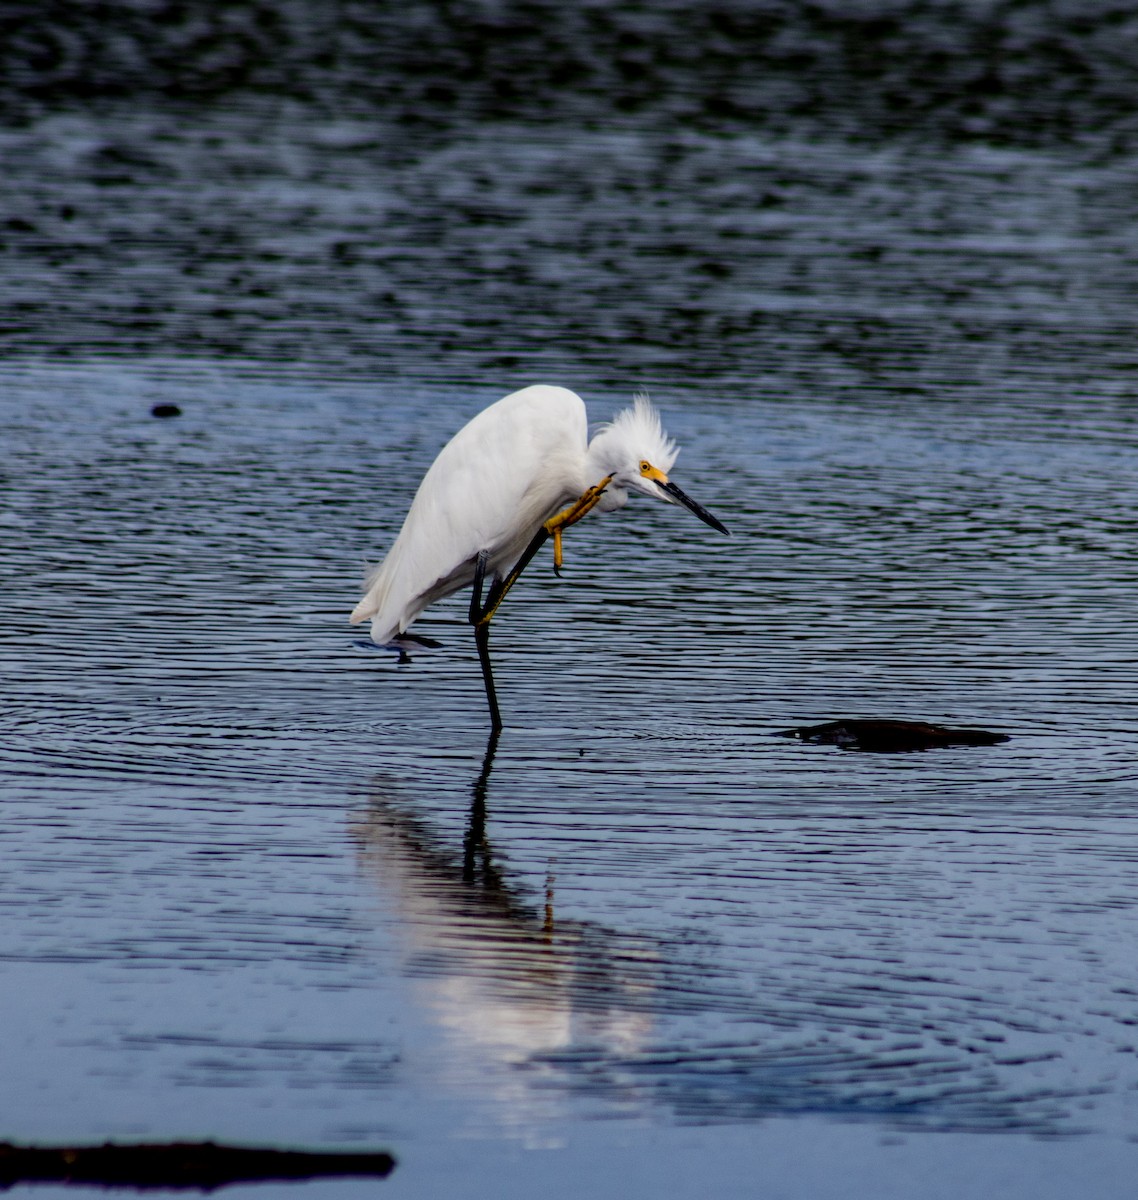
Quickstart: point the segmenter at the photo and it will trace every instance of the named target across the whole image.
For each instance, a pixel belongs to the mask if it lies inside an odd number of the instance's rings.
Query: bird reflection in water
[[[492,728],[483,758],[481,770],[472,788],[472,803],[463,845],[462,879],[468,884],[481,883],[484,889],[500,892],[505,888],[502,877],[493,859],[493,853],[486,834],[486,799],[489,779],[502,731]],[[546,877],[545,900],[542,934],[548,940],[552,937],[554,928],[554,890],[555,878],[551,864]]]
[[[464,841],[464,849],[462,877],[466,883],[474,883],[481,878],[487,886],[497,889],[502,886],[500,876],[493,863],[491,850],[486,833],[486,797],[490,775],[500,738],[500,730],[492,729],[489,736],[480,772],[472,788],[472,803],[469,821]]]
[[[658,986],[659,952],[653,940],[612,932],[590,922],[556,920],[553,871],[547,873],[544,906],[532,902],[495,855],[487,828],[490,781],[500,738],[493,730],[471,791],[471,805],[461,853],[412,811],[410,800],[388,785],[376,791],[355,830],[362,865],[375,875],[405,947],[404,970],[421,982],[421,995],[449,1040],[447,1071],[477,1077],[485,1090],[488,1066],[542,1068],[544,1060],[582,1042],[620,1056],[642,1050],[652,1026],[651,1003]],[[518,1120],[524,1120],[529,1086],[515,1069],[499,1076],[499,1098],[518,1103]]]

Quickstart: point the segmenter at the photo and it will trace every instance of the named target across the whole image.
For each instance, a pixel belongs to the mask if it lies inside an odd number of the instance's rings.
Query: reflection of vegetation
[[[0,1187],[6,1188],[18,1183],[36,1182],[139,1189],[186,1189],[209,1190],[236,1183],[306,1180],[337,1177],[386,1177],[395,1166],[395,1159],[387,1152],[356,1153],[282,1150],[203,1143],[115,1144],[91,1146],[41,1147],[0,1143]]]

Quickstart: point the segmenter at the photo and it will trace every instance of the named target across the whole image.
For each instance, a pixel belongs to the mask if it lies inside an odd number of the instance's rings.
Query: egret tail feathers
[[[372,619],[373,623],[371,634],[377,644],[384,645],[399,632],[401,613],[390,612],[391,586],[395,574],[390,553],[388,558],[370,570],[365,582],[365,593],[348,618],[353,625]]]
[[[371,619],[370,635],[377,644],[385,645],[405,632],[434,598],[437,593],[419,587],[415,580],[423,573],[416,570],[417,564],[413,556],[409,556],[401,542],[397,542],[385,559],[370,572],[365,583],[365,594],[353,611],[349,619],[353,625]]]

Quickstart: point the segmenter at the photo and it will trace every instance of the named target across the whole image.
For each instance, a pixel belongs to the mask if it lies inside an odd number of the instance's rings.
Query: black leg
[[[490,589],[486,603],[479,616],[478,623],[488,623],[503,600],[518,578],[550,536],[549,531],[542,526],[537,531],[515,566],[504,580],[495,580]]]
[[[474,632],[492,724],[492,728],[495,734],[504,728],[497,700],[489,652],[489,622],[475,624]]]
[[[489,652],[489,628],[486,613],[488,609],[483,607],[482,598],[488,555],[486,551],[481,551],[477,558],[469,611],[469,621],[473,625],[487,699],[490,710],[494,739],[503,726],[498,705]],[[490,590],[490,601],[494,600],[500,581],[495,581]]]
[[[478,555],[468,618],[475,628],[475,636],[491,718],[493,731],[501,731],[503,724],[497,700],[489,652],[489,624],[501,602],[549,536],[549,532],[542,526],[538,530],[517,563],[505,579],[496,579],[491,585],[484,606],[481,601],[488,557],[485,550]]]
[[[482,593],[488,556],[487,550],[479,553],[476,560],[476,570],[473,582],[469,612],[469,620],[472,625],[476,625],[482,616]]]

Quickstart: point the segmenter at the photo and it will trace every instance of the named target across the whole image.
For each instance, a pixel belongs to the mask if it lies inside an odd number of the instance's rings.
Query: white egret
[[[668,478],[679,450],[662,429],[659,414],[643,395],[589,440],[584,402],[566,388],[537,384],[504,397],[478,414],[443,448],[423,478],[399,534],[385,559],[368,575],[365,594],[349,618],[355,624],[371,619],[371,640],[383,646],[400,637],[431,603],[473,584],[469,616],[475,635],[494,730],[502,728],[489,656],[489,623],[513,584],[550,535],[554,541],[554,568],[559,573],[562,562],[562,532],[594,509],[607,513],[624,505],[632,491],[684,506],[721,534],[728,530]],[[492,582],[484,605],[481,592],[487,578]]]

